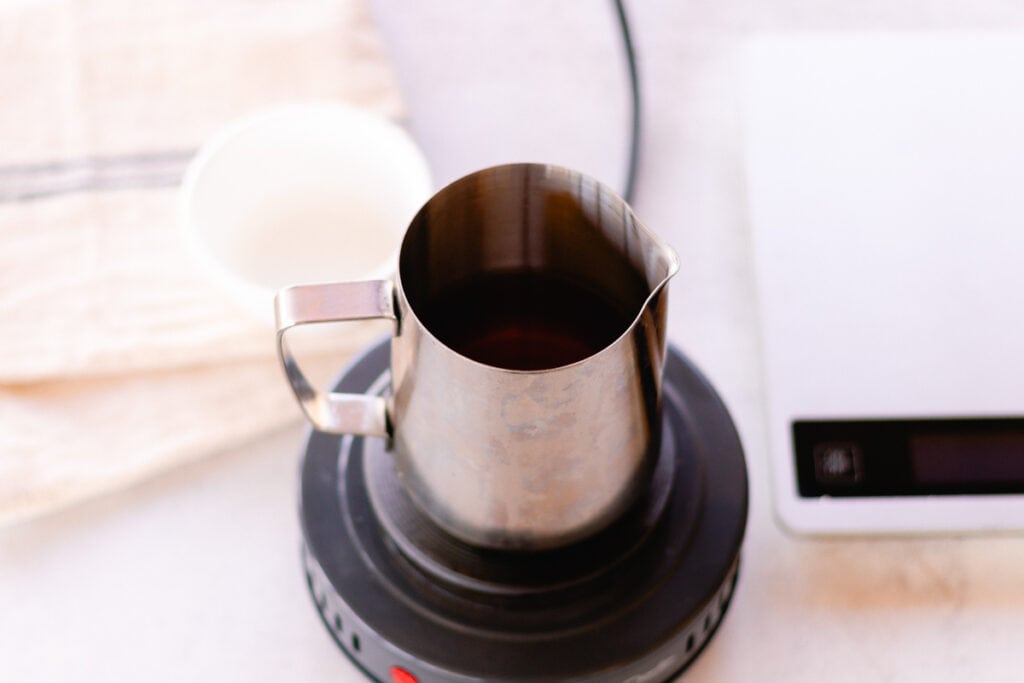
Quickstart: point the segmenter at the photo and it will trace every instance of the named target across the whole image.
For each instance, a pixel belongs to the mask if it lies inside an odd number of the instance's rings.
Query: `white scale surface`
[[[983,34],[909,36],[857,35],[758,41],[745,54],[747,183],[762,330],[775,506],[782,523],[792,530],[809,533],[1024,529],[1024,495],[800,499],[796,489],[790,422],[798,418],[914,418],[1024,415],[1024,38],[1019,33]]]

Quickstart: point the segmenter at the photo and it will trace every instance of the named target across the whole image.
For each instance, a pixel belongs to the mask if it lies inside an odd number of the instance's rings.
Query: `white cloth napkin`
[[[43,512],[142,478],[301,419],[277,364],[272,331],[255,323],[197,271],[179,240],[175,218],[177,187],[184,165],[201,142],[223,125],[262,106],[289,100],[337,99],[395,118],[402,112],[397,87],[362,1],[285,0],[160,3],[125,0],[29,1],[0,8],[0,92],[11,94],[0,108],[0,308],[0,524]],[[325,377],[368,339],[359,332],[313,360]]]

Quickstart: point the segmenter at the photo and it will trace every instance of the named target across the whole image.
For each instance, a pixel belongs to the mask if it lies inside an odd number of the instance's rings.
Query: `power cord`
[[[623,0],[613,0],[618,17],[630,81],[631,111],[631,120],[630,137],[626,176],[622,196],[628,203],[632,203],[634,196],[639,157],[641,125],[641,104],[640,89],[636,56],[628,19]]]

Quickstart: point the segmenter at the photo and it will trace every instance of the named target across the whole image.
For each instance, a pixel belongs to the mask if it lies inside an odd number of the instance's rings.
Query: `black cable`
[[[616,7],[630,80],[632,119],[631,124],[628,163],[624,188],[622,196],[629,203],[633,201],[637,173],[640,141],[640,130],[641,106],[640,89],[635,49],[633,43],[626,11],[622,0],[613,0]]]

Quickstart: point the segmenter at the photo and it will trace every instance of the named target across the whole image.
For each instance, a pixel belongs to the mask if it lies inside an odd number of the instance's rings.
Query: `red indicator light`
[[[390,669],[390,675],[393,683],[418,683],[417,679],[409,672],[397,666],[392,666]]]

